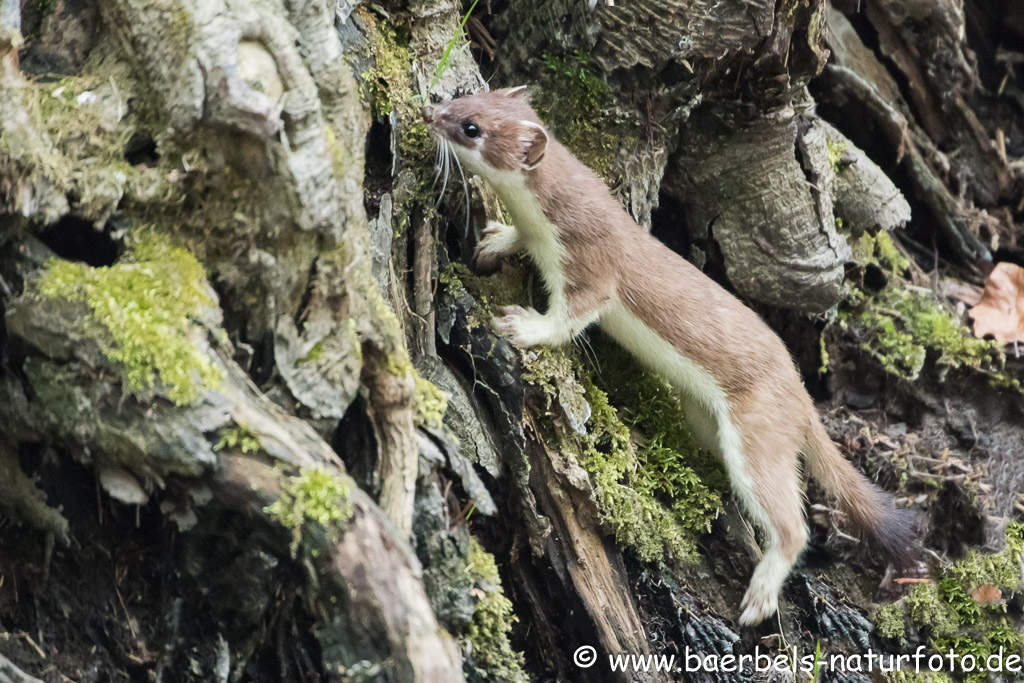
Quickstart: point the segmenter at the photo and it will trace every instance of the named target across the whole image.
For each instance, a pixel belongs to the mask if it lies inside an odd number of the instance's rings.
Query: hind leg
[[[779,593],[793,565],[806,543],[807,537],[796,447],[784,439],[772,438],[771,430],[760,431],[759,439],[744,440],[741,467],[735,467],[726,459],[734,489],[752,518],[764,531],[766,547],[763,557],[756,567],[741,605],[740,624],[747,625],[759,623],[777,610]]]

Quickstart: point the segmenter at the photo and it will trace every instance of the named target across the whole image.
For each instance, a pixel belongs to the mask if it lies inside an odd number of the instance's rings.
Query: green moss
[[[974,551],[966,558],[946,567],[936,584],[920,584],[902,601],[883,607],[876,612],[875,621],[880,636],[894,639],[905,635],[907,626],[913,626],[929,643],[933,652],[943,654],[952,649],[959,655],[973,654],[980,662],[1002,648],[1005,654],[1024,655],[1024,635],[1006,614],[1006,601],[1000,600],[985,604],[977,602],[972,596],[973,591],[982,586],[995,586],[1006,592],[1019,591],[1021,587],[1020,564],[1024,547],[1024,522],[1012,522],[1007,529],[1006,545],[1000,553],[990,554]],[[964,675],[965,680],[981,682],[989,680],[984,672]]]
[[[829,164],[837,171],[841,170],[840,163],[848,148],[846,141],[835,141],[829,138],[826,138],[828,157]]]
[[[362,23],[368,28],[368,37],[374,64],[362,77],[376,113],[381,116],[387,116],[394,112],[404,95],[403,91],[411,87],[411,72],[412,56],[409,48],[408,37],[399,33],[395,26],[387,21],[379,19],[369,11],[360,8],[356,10]]]
[[[944,602],[936,587],[931,584],[923,584],[918,586],[909,594],[905,600],[910,617],[917,626],[925,628],[934,638],[948,638],[953,636],[957,633],[959,626],[959,620],[955,611],[948,603]]]
[[[862,347],[873,355],[888,373],[910,380],[918,379],[930,353],[941,380],[950,369],[968,368],[988,374],[995,384],[1019,388],[1020,382],[1005,372],[1005,357],[1001,346],[990,340],[979,339],[951,313],[942,308],[929,294],[889,286],[871,297],[865,298],[862,310],[854,319],[861,331]]]
[[[528,678],[523,670],[524,656],[512,648],[508,636],[515,620],[512,603],[505,597],[493,556],[485,551],[475,539],[471,537],[468,570],[473,580],[473,594],[478,597],[471,620],[463,641],[468,645],[464,665],[464,670],[469,681],[495,681],[515,683],[527,683]]]
[[[926,360],[927,350],[923,345],[917,343],[912,335],[899,329],[895,317],[873,309],[862,311],[858,320],[868,339],[860,345],[874,356],[888,373],[913,381],[918,378]]]
[[[642,435],[637,447],[637,453],[655,496],[666,503],[686,528],[695,534],[708,530],[721,505],[719,492],[729,489],[727,475],[719,459],[698,447],[686,425],[686,418],[676,392],[665,380],[645,370],[634,360],[617,347],[598,341],[596,348],[601,358],[599,376],[619,410],[622,419],[632,431]]]
[[[447,409],[447,394],[427,379],[422,377],[412,364],[405,349],[400,347],[387,358],[387,371],[391,374],[398,377],[409,377],[413,380],[416,412],[415,421],[417,426],[427,426],[435,428],[441,428]]]
[[[262,445],[258,437],[245,427],[238,425],[234,427],[223,431],[221,437],[213,448],[216,452],[224,449],[237,450],[244,454],[259,453],[262,449]]]
[[[875,235],[865,232],[855,238],[849,238],[850,244],[855,260],[861,263],[876,265],[895,274],[901,274],[910,268],[911,261],[898,250],[889,232],[881,231]]]
[[[874,237],[875,247],[875,253],[879,262],[886,265],[896,273],[900,273],[909,269],[911,264],[909,259],[902,254],[896,246],[890,234],[885,231],[881,231]]]
[[[431,382],[427,380],[414,370],[413,375],[417,410],[416,421],[418,426],[427,426],[439,429],[443,424],[443,419],[447,410],[447,394]]]
[[[614,534],[617,542],[633,550],[642,561],[655,562],[666,558],[672,561],[688,561],[694,558],[696,550],[692,533],[654,495],[654,486],[640,462],[635,447],[630,440],[629,428],[619,418],[617,411],[608,402],[606,394],[588,381],[586,398],[592,407],[590,430],[586,436],[580,463],[588,473],[596,489],[602,518]]]
[[[1024,522],[1011,522],[1007,527],[1005,548],[998,554],[987,554],[973,549],[967,557],[952,564],[947,570],[947,574],[965,586],[969,592],[983,585],[992,585],[1015,591],[1021,591],[1021,557],[1024,552]]]
[[[618,409],[569,348],[538,348],[526,355],[523,378],[543,389],[547,411],[587,415],[584,408],[589,405],[589,420],[577,430],[559,419],[552,436],[563,452],[574,452],[594,486],[601,518],[620,544],[632,550],[642,561],[690,561],[696,556],[695,538],[706,531],[721,506],[717,487],[724,484],[724,472],[714,458],[696,449],[687,430],[676,398],[669,386],[622,360],[622,366],[602,362],[601,383],[615,392]],[[623,360],[627,355],[618,350],[610,355]]]
[[[539,89],[534,98],[534,108],[563,144],[599,175],[607,179],[614,175],[615,157],[621,141],[614,131],[619,122],[609,120],[607,110],[611,101],[609,87],[595,74],[588,51],[579,50],[567,55],[543,55],[542,60],[543,67],[539,73]]]
[[[941,598],[956,613],[959,623],[965,625],[971,625],[977,622],[981,615],[981,610],[977,602],[969,595],[963,583],[955,578],[948,576],[941,579],[938,583],[938,591]]]
[[[368,30],[368,38],[374,64],[362,77],[376,114],[380,116],[396,115],[398,119],[399,147],[404,161],[418,165],[431,162],[434,146],[431,134],[420,116],[421,101],[416,91],[413,70],[414,55],[409,46],[409,39],[407,33],[388,20],[377,18],[368,10],[357,8],[361,20]],[[421,182],[429,182],[429,174],[419,174]]]
[[[322,340],[315,343],[308,353],[296,363],[300,366],[307,363],[316,363],[321,358],[323,351],[323,342]]]
[[[127,64],[102,47],[92,52],[80,75],[66,77],[57,82],[39,86],[39,111],[42,125],[63,160],[60,177],[75,200],[75,212],[81,216],[104,219],[118,207],[124,196],[143,195],[157,197],[164,194],[170,184],[165,175],[153,169],[132,166],[124,158],[125,146],[136,132],[155,134],[154,127],[141,121],[146,98],[134,97],[130,108],[125,100],[139,88]]]
[[[985,374],[994,385],[1021,390],[1020,380],[1005,371],[1005,356],[1002,346],[991,340],[979,339],[954,314],[943,307],[930,291],[903,286],[897,274],[909,268],[910,262],[899,252],[888,233],[882,232],[874,237],[866,233],[852,243],[855,256],[863,262],[876,264],[889,272],[889,282],[885,288],[870,295],[857,288],[852,288],[839,306],[836,321],[842,329],[853,329],[860,339],[860,346],[874,357],[889,374],[911,381],[918,379],[931,357],[939,379],[943,380],[950,370],[968,369]]]
[[[193,322],[202,309],[216,306],[201,265],[188,251],[175,247],[153,233],[146,233],[136,244],[131,256],[112,266],[92,268],[84,264],[54,259],[48,265],[38,284],[40,293],[47,298],[84,302],[91,312],[84,324],[97,323],[104,329],[109,340],[104,350],[109,359],[119,368],[125,390],[134,393],[147,393],[153,390],[157,377],[167,390],[170,399],[180,405],[195,401],[204,389],[217,387],[222,379],[221,371],[199,347],[195,338],[205,333],[204,328]]]
[[[903,612],[900,606],[895,604],[890,604],[882,607],[877,610],[874,616],[874,620],[877,634],[883,638],[893,640],[903,640],[906,632]]]
[[[309,469],[302,468],[298,475],[284,478],[279,498],[264,510],[284,526],[293,531],[292,554],[296,554],[306,525],[313,524],[323,528],[331,542],[336,542],[345,524],[353,516],[353,508],[349,496],[349,487],[343,479],[321,468]]]
[[[505,263],[500,272],[489,276],[483,276],[473,273],[468,266],[460,262],[453,262],[440,272],[438,278],[440,284],[454,296],[458,296],[460,290],[464,289],[472,293],[476,304],[469,312],[467,324],[470,329],[490,326],[491,319],[494,315],[493,304],[508,305],[515,304],[528,305],[529,301],[528,284],[530,280],[527,270],[518,259],[510,258]]]
[[[364,90],[377,117],[388,117],[397,137],[396,167],[393,171],[393,246],[399,256],[399,267],[405,255],[404,238],[414,215],[421,220],[429,220],[435,213],[436,201],[429,199],[434,193],[433,183],[436,143],[421,115],[423,100],[419,93],[419,82],[416,75],[421,66],[418,56],[410,46],[408,30],[387,18],[378,17],[363,6],[355,10],[365,28],[373,66],[363,75]]]
[[[602,520],[620,545],[630,549],[643,561],[681,561],[694,559],[696,536],[705,532],[721,507],[719,492],[727,487],[724,470],[714,457],[697,449],[685,425],[685,419],[673,390],[663,381],[642,371],[621,349],[608,347],[606,354],[599,340],[594,340],[602,369],[594,375],[587,371],[573,348],[536,347],[523,355],[523,379],[542,390],[544,404],[541,409],[557,417],[541,426],[551,432],[545,436],[564,452],[573,453],[593,483]],[[455,295],[465,286],[474,296],[478,304],[470,314],[470,324],[488,325],[492,313],[489,301],[528,304],[525,275],[513,263],[496,276],[478,277],[462,264],[452,264],[439,275],[440,284]]]

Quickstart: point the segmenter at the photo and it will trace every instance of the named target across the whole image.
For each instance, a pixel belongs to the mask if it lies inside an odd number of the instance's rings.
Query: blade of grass
[[[479,1],[480,0],[474,0],[469,9],[463,17],[458,29],[452,37],[448,44],[436,69],[434,76],[428,89],[428,92],[433,90],[448,67],[448,62],[452,51],[456,42],[463,34],[465,26],[469,18]]]

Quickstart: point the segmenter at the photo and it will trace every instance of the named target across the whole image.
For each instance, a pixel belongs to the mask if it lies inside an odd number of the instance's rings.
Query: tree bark
[[[926,567],[904,584],[877,558],[862,558],[829,499],[809,488],[811,546],[785,588],[779,619],[751,630],[737,626],[739,601],[760,552],[756,535],[729,496],[721,467],[693,445],[672,394],[596,331],[566,349],[517,350],[490,329],[494,305],[544,305],[543,289],[525,261],[513,260],[491,275],[473,270],[472,253],[488,220],[504,220],[503,206],[479,179],[439,174],[421,105],[489,87],[526,84],[551,132],[601,175],[634,219],[760,312],[788,343],[833,436],[862,469],[919,513],[935,580],[982,538],[996,551],[1008,522],[1024,508],[1020,362],[993,346],[977,351],[942,278],[980,287],[987,262],[1021,255],[1024,60],[1008,58],[1024,27],[1014,10],[954,3],[655,0],[613,4],[580,0],[327,2],[323,0],[56,0],[36,3],[0,0],[0,280],[4,310],[0,395],[0,680],[395,681],[678,680],[677,673],[610,671],[607,655],[728,655],[764,651],[898,652],[936,636],[908,613],[905,639],[875,631],[877,608],[930,581]],[[1007,628],[1022,626],[1018,586],[999,585]],[[1002,52],[978,45],[1004,12]],[[595,649],[593,667],[573,658],[586,645]],[[913,326],[923,317],[939,328],[931,338]],[[738,680],[705,670],[692,681]],[[913,382],[903,364],[920,351]]]

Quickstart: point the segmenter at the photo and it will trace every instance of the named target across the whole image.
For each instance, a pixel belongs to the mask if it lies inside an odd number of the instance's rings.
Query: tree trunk
[[[1024,427],[1020,360],[965,328],[964,291],[977,293],[993,261],[1022,262],[1024,119],[1024,17],[1011,3],[682,0],[607,3],[578,0],[338,2],[316,0],[0,0],[0,284],[4,304],[0,468],[0,680],[248,681],[807,680],[810,672],[614,671],[611,654],[704,656],[769,653],[895,653],[953,643],[1024,650],[1019,575],[1024,505]],[[504,219],[501,204],[478,179],[439,172],[420,106],[483,88],[524,84],[553,134],[605,179],[634,219],[759,311],[788,344],[833,436],[859,467],[919,515],[926,563],[900,573],[859,549],[830,500],[809,484],[811,544],[787,584],[779,617],[754,629],[737,626],[739,600],[760,553],[757,534],[731,500],[722,465],[694,445],[673,392],[595,330],[568,348],[519,351],[490,329],[494,305],[544,305],[543,290],[526,261],[513,260],[491,275],[474,270],[472,252],[487,221]],[[826,672],[828,680],[868,681],[867,674]]]

